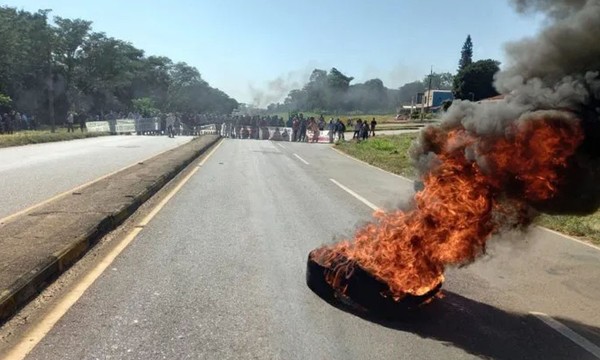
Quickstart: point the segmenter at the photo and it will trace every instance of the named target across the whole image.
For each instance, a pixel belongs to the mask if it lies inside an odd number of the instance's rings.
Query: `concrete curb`
[[[32,270],[21,276],[7,289],[0,293],[0,325],[8,320],[21,308],[36,296],[61,274],[67,270],[92,248],[104,236],[115,229],[134,213],[142,204],[155,194],[186,167],[220,140],[220,136],[194,151],[192,155],[176,166],[170,171],[161,176],[144,191],[132,197],[130,202],[117,211],[106,215],[95,227],[63,249],[51,255]]]

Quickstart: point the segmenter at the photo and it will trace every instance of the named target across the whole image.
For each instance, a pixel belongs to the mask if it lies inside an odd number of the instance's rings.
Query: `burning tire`
[[[308,255],[306,278],[308,287],[319,296],[329,302],[340,302],[350,306],[357,310],[384,317],[392,317],[404,314],[408,311],[416,309],[432,300],[442,287],[442,282],[425,294],[418,296],[407,294],[399,299],[384,295],[390,293],[389,286],[372,275],[364,269],[356,262],[339,255],[335,255],[335,260],[325,266],[321,256],[315,256],[318,251],[321,255],[325,249],[312,250]],[[345,271],[340,272],[340,267],[344,267]]]

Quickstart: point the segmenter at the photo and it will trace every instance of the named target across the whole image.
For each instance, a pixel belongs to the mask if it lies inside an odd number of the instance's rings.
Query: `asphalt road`
[[[308,251],[324,243],[350,234],[357,225],[369,219],[372,209],[329,180],[334,179],[377,206],[393,207],[411,197],[412,185],[404,180],[338,154],[326,145],[277,143],[267,141],[227,140],[147,226],[29,355],[29,359],[449,359],[489,358],[498,359],[596,359],[593,355],[533,315],[532,311],[545,313],[598,347],[600,343],[600,314],[597,310],[600,296],[600,251],[539,229],[493,241],[488,255],[473,266],[448,271],[444,299],[438,300],[413,319],[394,323],[360,317],[332,306],[318,298],[305,286],[305,264]]]
[[[108,136],[78,140],[39,144],[5,148],[0,149],[0,205],[0,219],[43,201],[53,196],[147,158],[190,141],[191,137],[178,137],[171,139],[167,137],[141,136]]]

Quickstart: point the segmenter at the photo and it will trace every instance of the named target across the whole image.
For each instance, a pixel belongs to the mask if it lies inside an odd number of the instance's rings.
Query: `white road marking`
[[[113,262],[121,253],[137,236],[152,219],[180,190],[196,173],[200,168],[213,154],[222,145],[223,141],[222,139],[202,160],[199,165],[194,168],[183,178],[177,184],[129,233],[92,269],[50,310],[20,341],[20,342],[5,355],[4,360],[23,360],[35,347],[52,329],[55,325],[80,298],[85,292]]]
[[[276,143],[277,145],[284,149],[286,149],[288,148],[283,145],[279,143]]]
[[[302,162],[307,165],[311,165],[308,162],[298,155],[299,154],[294,153],[293,155],[297,158]]]
[[[579,346],[587,351],[593,355],[600,360],[600,348],[558,321],[554,319],[548,315],[544,313],[538,312],[530,312],[530,314],[536,317],[550,327],[575,343]]]
[[[380,210],[380,208],[363,197],[339,182],[334,179],[330,178],[331,183],[332,182],[345,191],[369,207],[373,210],[376,211]]]
[[[536,226],[539,228],[543,230],[554,234],[578,243],[594,249],[600,251],[600,247],[594,245],[584,241],[575,238],[570,236],[553,230],[542,226]]]

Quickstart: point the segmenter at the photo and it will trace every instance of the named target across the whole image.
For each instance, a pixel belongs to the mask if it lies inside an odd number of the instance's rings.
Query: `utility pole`
[[[426,104],[428,104],[429,97],[431,97],[431,91],[433,72],[433,68],[431,65],[431,72],[430,70],[428,89],[427,96],[424,95],[422,99],[421,114],[420,121],[423,122],[424,120],[424,109]]]

